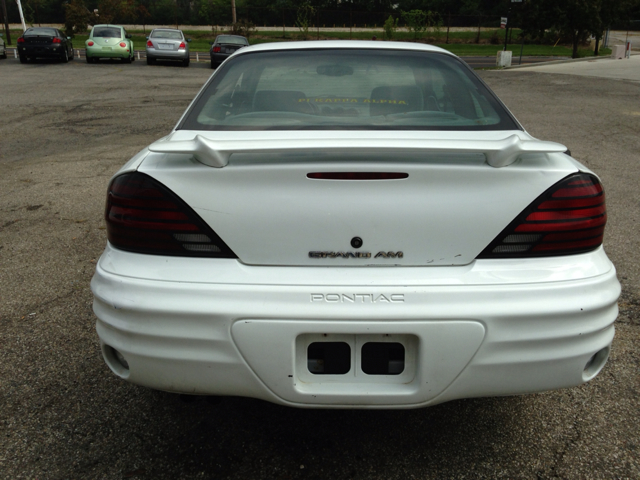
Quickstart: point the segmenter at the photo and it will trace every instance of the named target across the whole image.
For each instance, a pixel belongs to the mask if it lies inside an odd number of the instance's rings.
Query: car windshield
[[[121,38],[121,29],[112,27],[94,27],[92,37]]]
[[[24,35],[27,36],[34,35],[39,35],[56,36],[56,30],[52,28],[31,28],[26,31]]]
[[[248,53],[231,59],[212,79],[191,108],[178,128],[192,130],[345,129],[506,130],[519,129],[516,123],[495,97],[464,63],[447,54],[394,50],[329,50],[319,49]]]
[[[160,39],[165,39],[180,40],[182,39],[182,35],[181,33],[177,31],[173,31],[159,30],[160,31],[155,31],[151,33],[151,38]]]
[[[215,43],[220,44],[227,44],[244,45],[248,45],[248,41],[244,38],[240,37],[228,36],[218,36],[215,41]]]

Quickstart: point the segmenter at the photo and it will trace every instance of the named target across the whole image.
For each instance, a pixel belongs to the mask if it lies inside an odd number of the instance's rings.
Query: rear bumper
[[[182,49],[174,51],[160,50],[161,49],[149,48],[147,46],[146,53],[147,58],[159,60],[185,60],[189,59],[189,53],[186,49]]]
[[[214,65],[219,65],[227,59],[230,55],[231,54],[211,53],[210,52],[211,62]]]
[[[64,47],[60,45],[55,46],[51,45],[41,45],[35,46],[25,45],[18,45],[18,53],[23,56],[38,58],[61,58],[64,54]]]
[[[131,54],[126,47],[115,46],[106,48],[111,48],[111,50],[104,50],[102,46],[98,47],[94,46],[95,47],[86,47],[86,56],[92,58],[127,58],[131,56]]]
[[[405,408],[425,406],[459,398],[529,393],[578,385],[593,378],[604,364],[613,338],[620,287],[613,267],[602,250],[569,258],[475,262],[465,267],[425,268],[308,268],[250,267],[233,260],[187,259],[130,254],[107,247],[92,281],[97,328],[106,362],[117,375],[131,382],[166,391],[198,394],[247,396],[291,406],[316,407]],[[405,371],[400,375],[365,375],[360,368],[359,352],[364,341],[400,341],[405,347]],[[311,375],[307,368],[307,345],[324,339],[349,343],[352,353],[351,371],[345,375]],[[118,362],[113,348],[127,360],[128,369]],[[594,354],[600,355],[586,368]]]

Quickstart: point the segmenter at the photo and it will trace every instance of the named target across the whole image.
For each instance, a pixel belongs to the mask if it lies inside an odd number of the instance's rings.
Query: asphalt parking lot
[[[102,216],[108,178],[143,146],[168,133],[211,72],[207,64],[197,68],[110,63],[91,65],[76,60],[66,65],[47,62],[23,65],[11,58],[0,62],[0,368],[0,477],[9,479],[118,478],[340,479],[541,478],[640,478],[640,261],[640,135],[640,84],[631,81],[523,71],[484,71],[481,75],[534,136],[568,145],[574,156],[600,175],[606,189],[609,218],[604,247],[617,268],[623,290],[610,363],[596,379],[582,387],[526,396],[461,400],[421,410],[398,411],[296,410],[249,399],[195,399],[187,403],[178,396],[127,384],[114,377],[100,357],[91,304],[90,279],[106,241]]]

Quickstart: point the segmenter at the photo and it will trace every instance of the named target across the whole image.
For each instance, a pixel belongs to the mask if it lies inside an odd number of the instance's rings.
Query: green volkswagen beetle
[[[133,42],[130,36],[122,26],[112,25],[94,25],[89,37],[86,42],[86,57],[87,63],[92,63],[102,58],[121,59],[122,62],[131,63],[134,59],[134,53]]]

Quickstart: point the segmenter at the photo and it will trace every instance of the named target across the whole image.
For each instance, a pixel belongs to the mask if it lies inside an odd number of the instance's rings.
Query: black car
[[[210,50],[211,62],[211,68],[213,69],[217,67],[229,56],[239,49],[249,45],[248,39],[242,36],[230,35],[218,35],[212,45]]]
[[[17,45],[20,62],[24,63],[37,58],[56,58],[65,63],[74,58],[73,46],[70,37],[66,37],[62,32],[55,28],[47,27],[28,28],[17,40]]]

